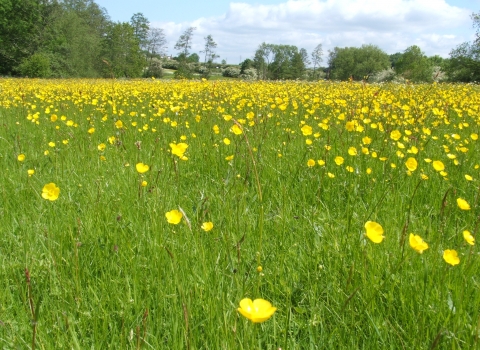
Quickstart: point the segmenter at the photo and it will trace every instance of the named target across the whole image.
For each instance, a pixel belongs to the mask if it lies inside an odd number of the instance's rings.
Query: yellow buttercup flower
[[[42,196],[43,198],[48,200],[53,201],[57,200],[59,196],[60,190],[55,184],[54,182],[47,184],[43,187],[42,192]]]
[[[239,125],[235,124],[230,128],[230,131],[234,133],[236,135],[241,135],[243,133],[242,129]]]
[[[214,226],[212,222],[204,222],[201,226],[202,229],[207,232],[213,229],[213,225]]]
[[[148,171],[149,170],[149,166],[145,164],[141,163],[137,163],[136,165],[136,169],[138,173],[142,174]]]
[[[267,321],[274,313],[278,309],[275,307],[273,307],[271,303],[263,299],[258,299],[252,300],[248,298],[240,300],[240,306],[237,310],[245,317],[255,323],[259,323]]]
[[[465,230],[463,232],[463,236],[465,240],[468,244],[473,246],[475,243],[475,239],[471,233],[469,231]]]
[[[453,266],[454,266],[460,263],[460,258],[459,260],[458,253],[454,250],[450,250],[448,249],[444,251],[443,255],[443,259],[449,264]]]
[[[367,236],[372,242],[377,243],[381,243],[385,237],[383,235],[384,231],[382,226],[379,224],[375,222],[371,221],[367,221],[364,226],[366,230],[366,234]]]
[[[409,158],[408,158],[405,164],[408,170],[411,171],[415,171],[417,168],[418,164],[415,158],[411,157]]]
[[[30,169],[26,171],[28,172],[27,173],[30,178],[33,174],[34,176],[35,170],[34,169]]]
[[[304,125],[301,129],[303,135],[306,136],[312,135],[313,131],[312,133],[312,127],[308,126],[309,125]]]
[[[146,181],[142,181],[141,184],[142,187],[146,187],[148,184],[148,182]]]
[[[334,162],[338,165],[342,165],[344,162],[344,158],[340,156],[336,156],[338,157],[335,157]]]
[[[177,143],[179,144],[170,143],[169,145],[171,149],[172,154],[173,154],[179,157],[179,158],[183,158],[185,152],[188,147],[189,146],[185,143]]]
[[[461,198],[457,198],[457,203],[458,207],[462,210],[470,210],[471,208],[468,202],[465,200]]]
[[[167,222],[171,224],[179,224],[183,216],[181,212],[177,210],[173,210],[168,212],[165,215],[167,219]]]
[[[314,165],[316,164],[315,160],[311,159],[310,158],[307,162],[307,166],[310,167],[316,166]]]
[[[419,253],[422,254],[423,252],[424,251],[428,249],[428,244],[425,242],[423,240],[419,235],[416,235],[412,233],[410,233],[409,239],[409,243],[412,249],[413,249]]]
[[[20,154],[17,156],[17,160],[21,162],[23,162],[25,159],[26,158],[24,154]]]
[[[442,163],[444,162],[438,161],[433,161],[433,163],[432,164],[435,170],[441,172],[439,171],[443,171],[445,168],[444,164]]]

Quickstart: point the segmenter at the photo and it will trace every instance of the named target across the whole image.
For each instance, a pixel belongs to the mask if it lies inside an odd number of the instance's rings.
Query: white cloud
[[[194,36],[192,51],[199,52],[203,46],[203,37],[211,34],[218,45],[217,53],[231,63],[253,56],[256,49],[261,42],[295,45],[300,48],[305,48],[310,52],[319,43],[323,44],[325,52],[333,47],[358,46],[372,43],[389,53],[401,51],[414,44],[418,45],[429,55],[439,54],[446,57],[449,51],[458,44],[471,39],[472,33],[470,15],[471,11],[450,5],[442,0],[289,0],[277,5],[253,5],[239,2],[231,3],[227,11],[223,16],[208,18],[201,18],[189,23],[153,23],[153,25],[164,29],[169,41],[169,52],[174,53],[173,46],[180,35],[189,26],[197,27]]]

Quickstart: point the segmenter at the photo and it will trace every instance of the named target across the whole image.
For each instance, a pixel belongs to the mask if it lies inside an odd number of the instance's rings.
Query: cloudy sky
[[[403,51],[409,46],[418,44],[427,55],[439,55],[447,57],[450,50],[460,43],[473,40],[475,34],[470,16],[473,12],[480,13],[480,0],[239,0],[235,1],[221,0],[210,0],[206,2],[195,0],[95,0],[96,3],[105,8],[113,21],[129,21],[134,13],[141,12],[147,17],[152,27],[162,28],[165,32],[168,42],[168,54],[175,54],[174,45],[184,30],[191,26],[195,27],[192,51],[198,53],[203,49],[204,37],[211,34],[217,45],[217,54],[229,63],[237,63],[247,58],[252,58],[257,47],[263,42],[277,44],[287,44],[306,49],[310,53],[319,42],[323,45],[325,62],[328,50],[335,47],[358,46],[365,44],[375,44],[390,54]]]

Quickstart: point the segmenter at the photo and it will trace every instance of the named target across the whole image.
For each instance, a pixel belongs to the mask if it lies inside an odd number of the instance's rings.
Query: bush
[[[223,70],[222,75],[225,77],[238,78],[240,75],[240,69],[236,67],[227,67],[227,68]]]
[[[164,62],[163,62],[162,66],[163,68],[177,70],[179,67],[179,62],[174,60],[168,60]]]
[[[50,61],[49,57],[45,54],[41,53],[36,53],[31,56],[23,60],[21,64],[17,67],[18,71],[22,76],[34,78],[45,78],[51,75],[50,65]]]
[[[157,59],[158,58],[153,58],[150,62],[149,66],[144,73],[145,77],[152,77],[159,78],[163,77],[163,73],[162,64],[161,60]]]
[[[251,81],[257,80],[257,72],[255,68],[248,68],[244,70],[244,73],[240,74],[240,78],[244,80]]]

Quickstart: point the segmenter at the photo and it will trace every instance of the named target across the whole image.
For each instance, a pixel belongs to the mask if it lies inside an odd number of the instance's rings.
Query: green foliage
[[[443,70],[444,69],[450,81],[469,82],[480,82],[480,46],[472,43],[464,42],[450,52],[450,57],[444,64]]]
[[[413,82],[432,82],[433,78],[433,70],[434,66],[431,60],[427,58],[418,46],[414,45],[406,49],[402,55],[396,63],[395,67],[396,73]]]
[[[134,30],[134,35],[137,39],[139,44],[142,49],[146,49],[148,47],[149,31],[150,28],[148,19],[141,13],[136,13],[131,17],[130,24]]]
[[[102,58],[107,62],[103,71],[105,77],[127,77],[125,78],[137,77],[141,75],[144,66],[145,60],[140,48],[138,39],[135,35],[134,28],[128,23],[122,23],[113,23],[108,26],[106,36],[103,45],[103,53]]]
[[[224,77],[237,78],[240,76],[241,71],[239,68],[235,67],[228,67],[223,70],[222,74]]]
[[[19,72],[22,76],[34,78],[46,78],[50,77],[51,73],[50,66],[50,59],[46,54],[42,53],[36,53],[26,58],[25,58],[21,64],[17,68]]]
[[[258,77],[264,80],[269,79],[278,80],[303,78],[305,75],[308,58],[306,50],[302,49],[299,51],[297,47],[292,45],[281,45],[262,43],[255,53],[254,60],[254,67],[257,69]]]
[[[149,77],[159,78],[163,77],[162,61],[160,59],[156,58],[152,58],[149,62],[149,66],[145,72],[144,76],[148,78]]]
[[[193,72],[189,64],[185,61],[181,61],[178,65],[178,69],[174,72],[174,78],[177,79],[192,79],[193,77]]]
[[[48,4],[44,4],[38,0],[0,0],[0,74],[14,74],[17,66],[23,62],[31,55],[39,49],[41,33],[46,25],[43,21]]]
[[[380,71],[387,69],[390,65],[389,56],[383,51],[375,45],[363,45],[359,48],[353,47],[347,47],[343,48],[335,47],[334,50],[329,53],[329,71],[331,79],[346,80],[352,77],[355,80],[362,80]]]

